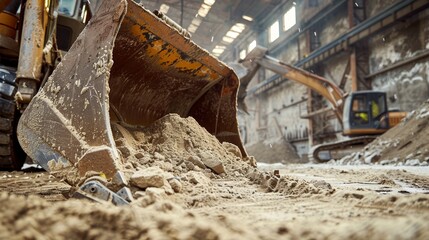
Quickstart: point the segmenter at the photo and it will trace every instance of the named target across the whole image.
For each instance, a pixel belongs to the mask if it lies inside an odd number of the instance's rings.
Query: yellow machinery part
[[[389,127],[391,128],[395,126],[401,122],[403,118],[405,118],[407,116],[407,112],[390,112],[388,113],[389,123]]]
[[[0,35],[6,36],[11,38],[15,40],[16,34],[18,20],[18,17],[15,15],[11,13],[3,11],[4,12],[0,12]]]

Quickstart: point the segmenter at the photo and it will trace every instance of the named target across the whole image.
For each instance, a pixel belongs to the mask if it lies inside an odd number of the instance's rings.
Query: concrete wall
[[[390,7],[394,4],[401,1],[402,0],[367,0],[365,4],[366,4],[366,12],[367,18],[373,17],[382,11]]]
[[[344,4],[344,6],[337,10],[335,14],[328,15],[319,23],[318,30],[319,39],[322,46],[328,44],[328,43],[346,33],[349,29],[349,24],[348,17],[347,8]]]
[[[429,39],[428,35],[429,29],[429,11],[425,11],[390,29],[371,38],[369,43],[370,49],[370,74],[376,73],[395,64],[402,63],[417,56],[421,55],[429,51]],[[403,111],[411,111],[424,101],[429,98],[429,58],[428,56],[415,60],[413,60],[385,72],[372,77],[373,89],[378,90],[387,91],[389,108],[394,109],[399,109]]]
[[[299,19],[301,23],[305,23],[309,21],[317,14],[327,6],[333,2],[332,0],[319,0],[315,1],[313,0],[303,0],[301,1],[296,1],[297,3],[297,10],[299,13],[300,19]]]
[[[341,82],[348,63],[349,57],[348,53],[341,53],[337,55],[336,55],[329,59],[323,62],[323,73],[320,75],[327,79],[333,82],[337,85],[340,85]],[[346,81],[345,90],[346,91],[350,91],[351,86],[351,82],[349,78],[349,74],[348,73],[344,76],[349,80]]]

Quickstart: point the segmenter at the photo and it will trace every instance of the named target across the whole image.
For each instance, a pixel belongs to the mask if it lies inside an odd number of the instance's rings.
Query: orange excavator
[[[287,64],[267,55],[267,49],[257,45],[240,63],[247,71],[237,71],[241,80],[241,86],[238,94],[239,106],[245,106],[244,99],[246,96],[246,89],[249,83],[261,67],[268,69],[278,74],[287,79],[304,85],[327,99],[343,128],[343,135],[351,138],[349,139],[337,142],[324,144],[313,146],[308,156],[317,162],[321,162],[331,159],[331,153],[351,148],[361,148],[389,129],[395,126],[406,116],[407,112],[389,111],[387,104],[386,93],[379,91],[359,91],[348,93],[343,92],[340,88],[331,81],[294,66]]]
[[[132,0],[107,0],[99,1],[73,0],[2,0],[0,6],[0,165],[1,169],[20,169],[25,159],[25,154],[48,171],[59,168],[72,169],[83,177],[90,171],[101,172],[107,182],[126,187],[127,183],[122,173],[123,161],[116,147],[111,128],[112,123],[129,128],[147,126],[169,113],[176,113],[183,117],[192,116],[202,126],[222,142],[226,141],[237,145],[245,157],[246,153],[239,135],[236,116],[237,95],[239,80],[234,71],[191,41],[189,34],[170,19],[157,11],[151,12]],[[110,199],[116,204],[126,204],[130,193],[123,189],[114,191],[101,181],[94,179],[78,187],[78,195],[96,199]]]

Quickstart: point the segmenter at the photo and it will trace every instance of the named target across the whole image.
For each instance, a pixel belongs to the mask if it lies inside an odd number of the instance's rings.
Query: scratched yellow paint
[[[141,26],[135,23],[131,28],[131,33],[142,42],[151,42],[147,45],[149,46],[146,50],[147,57],[151,58],[156,60],[160,69],[168,70],[172,67],[178,70],[182,71],[186,71],[193,72],[194,76],[210,81],[216,81],[220,79],[220,75],[218,73],[207,67],[197,60],[193,61],[189,61],[182,59],[181,55],[176,47],[169,45],[163,49],[163,45],[166,43],[163,39],[153,40],[149,39],[146,37],[154,34],[141,28]],[[175,61],[178,59],[180,61]]]
[[[187,71],[194,71],[201,67],[202,65],[202,64],[196,61],[194,62],[187,61],[182,59],[180,59],[180,54],[179,57],[180,60],[174,64],[174,68],[175,67],[182,70]]]
[[[216,72],[209,68],[205,66],[202,66],[196,75],[202,77],[208,77],[208,80],[212,81],[216,81],[220,79],[220,75]]]

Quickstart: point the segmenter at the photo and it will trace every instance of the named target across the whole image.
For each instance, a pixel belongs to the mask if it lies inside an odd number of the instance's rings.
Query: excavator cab
[[[68,51],[73,43],[77,38],[84,28],[92,16],[94,9],[87,1],[77,0],[60,0],[58,8],[58,18],[56,27],[57,29],[56,33],[58,48],[63,51]]]
[[[390,128],[389,121],[389,114],[386,99],[386,95],[384,92],[372,91],[360,91],[351,93],[345,100],[344,113],[343,115],[344,135],[351,136],[382,134]]]

